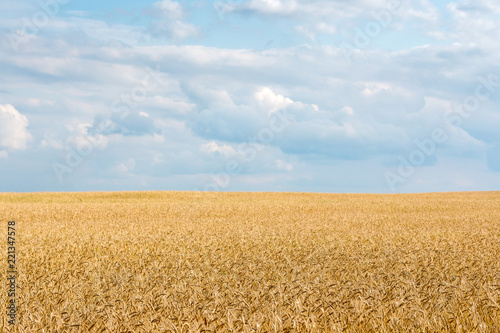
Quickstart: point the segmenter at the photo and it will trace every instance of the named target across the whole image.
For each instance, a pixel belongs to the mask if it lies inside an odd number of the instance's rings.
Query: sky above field
[[[5,0],[0,15],[0,192],[37,191],[191,190],[229,191],[410,192],[500,190],[500,18],[500,3],[496,0],[431,1],[427,0],[275,0],[157,1]]]

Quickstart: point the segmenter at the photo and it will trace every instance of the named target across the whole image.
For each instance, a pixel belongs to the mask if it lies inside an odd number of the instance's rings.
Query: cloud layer
[[[31,136],[27,128],[29,124],[27,118],[23,115],[10,104],[3,105],[0,104],[0,148],[5,152],[1,154],[6,158],[6,151],[22,150],[26,150],[31,139]]]
[[[163,189],[182,190],[257,190],[340,192],[434,191],[447,190],[494,190],[500,186],[499,148],[500,104],[499,27],[500,5],[488,0],[447,2],[407,0],[389,6],[386,1],[260,0],[223,2],[221,8],[205,2],[163,1],[104,7],[61,2],[50,11],[34,4],[19,4],[8,0],[0,28],[0,65],[4,78],[0,87],[0,184],[5,191]],[[420,145],[432,139],[437,128],[446,139],[435,143],[431,155]],[[402,174],[406,163],[414,169],[409,176]],[[394,184],[387,180],[387,172],[397,177]]]

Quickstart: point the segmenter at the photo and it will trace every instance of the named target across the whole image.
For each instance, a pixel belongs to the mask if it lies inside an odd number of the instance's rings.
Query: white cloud
[[[392,89],[390,84],[382,82],[367,82],[365,83],[364,84],[365,88],[363,89],[362,94],[366,96],[372,96],[381,93],[387,93],[391,92]]]
[[[323,22],[318,23],[303,25],[295,26],[294,31],[297,33],[303,35],[312,41],[316,42],[316,38],[317,34],[335,35],[337,32],[337,28],[333,25],[329,23]]]
[[[304,36],[313,41],[316,41],[316,34],[314,31],[307,27],[300,25],[298,27],[297,25],[294,29],[295,32]]]
[[[289,98],[279,94],[274,93],[269,87],[263,87],[256,92],[255,95],[256,100],[264,107],[268,110],[268,116],[274,112],[281,110],[295,102]]]
[[[160,164],[164,162],[163,154],[161,153],[155,153],[153,157],[153,165]]]
[[[127,173],[135,168],[136,162],[134,158],[130,158],[125,161],[126,162],[121,163],[116,167],[116,171],[120,173],[126,174]]]
[[[214,141],[201,145],[201,149],[202,151],[212,153],[217,152],[221,153],[226,156],[234,155],[236,153],[234,149],[230,146],[225,144],[219,145]]]
[[[54,132],[50,132],[50,133],[45,134],[43,139],[41,140],[40,145],[41,148],[63,149],[64,147],[63,143],[57,138]]]
[[[493,48],[497,53],[500,48],[500,42],[497,37],[500,33],[500,25],[498,24],[500,17],[500,4],[498,1],[486,0],[461,0],[463,1],[452,2],[447,5],[447,8],[452,15],[452,19],[451,23],[453,27],[447,34],[447,37],[455,39],[460,44],[471,46],[479,46],[490,53]]]
[[[180,19],[184,16],[183,9],[181,4],[175,1],[168,0],[159,1],[154,3],[152,7],[152,13],[159,16],[170,19]]]
[[[336,34],[337,30],[335,26],[334,25],[323,22],[317,23],[315,27],[317,31],[321,33],[333,35]]]
[[[330,17],[330,22],[334,22],[336,18],[347,17],[352,17],[357,14],[378,8],[386,8],[388,5],[386,1],[363,0],[351,1],[347,2],[339,0],[251,0],[250,2],[241,4],[241,8],[254,11],[258,13],[269,15],[290,16],[305,18],[309,18],[313,17],[320,18]]]
[[[27,128],[29,124],[27,118],[23,115],[10,104],[0,104],[0,147],[13,150],[23,150],[27,148],[31,138],[31,136]]]
[[[293,171],[294,168],[293,165],[282,160],[276,160],[276,165],[279,170],[284,170],[289,172]]]
[[[199,35],[200,33],[199,29],[194,25],[184,22],[184,15],[185,17],[184,9],[179,2],[168,0],[164,0],[162,1],[156,2],[149,8],[144,11],[144,13],[157,18],[151,25],[148,30],[153,37],[170,39],[174,41],[179,42],[189,37]]]
[[[174,41],[179,42],[191,36],[195,36],[199,34],[199,30],[193,25],[178,20],[174,21],[161,21],[157,22],[151,27],[150,32],[151,35],[157,38],[162,38],[169,39]]]
[[[253,0],[246,6],[250,9],[268,14],[288,15],[294,13],[299,9],[299,5],[297,1],[293,0],[283,0],[285,1],[277,0]]]
[[[344,106],[341,110],[341,111],[350,116],[354,115],[354,111],[352,107],[346,106]]]
[[[121,24],[109,24],[106,22],[94,19],[78,17],[74,17],[65,22],[61,28],[69,30],[71,29],[76,30],[80,30],[93,39],[105,42],[116,41],[130,45],[136,45],[144,36],[144,28],[137,26]]]
[[[177,114],[186,114],[193,109],[197,105],[187,100],[183,100],[179,97],[161,96],[154,96],[151,102],[151,106],[158,107],[164,109],[166,108],[171,110]]]

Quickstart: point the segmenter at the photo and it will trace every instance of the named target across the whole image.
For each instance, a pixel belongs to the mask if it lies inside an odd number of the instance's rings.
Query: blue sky
[[[0,192],[63,191],[168,190],[351,192],[410,192],[500,190],[500,2],[491,0],[432,1],[428,0],[374,1],[308,0],[148,1],[6,0],[0,18]]]

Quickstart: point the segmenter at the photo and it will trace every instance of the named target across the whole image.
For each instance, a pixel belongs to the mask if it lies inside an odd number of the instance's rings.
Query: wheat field
[[[500,192],[477,192],[385,195],[351,194],[170,192],[131,192],[99,193],[80,193],[0,194],[0,213],[6,236],[8,220],[16,220],[17,286],[18,309],[16,325],[10,325],[4,314],[0,325],[3,332],[403,332],[500,332]],[[3,291],[1,295],[7,305],[7,292]],[[2,281],[7,278],[2,268]]]

